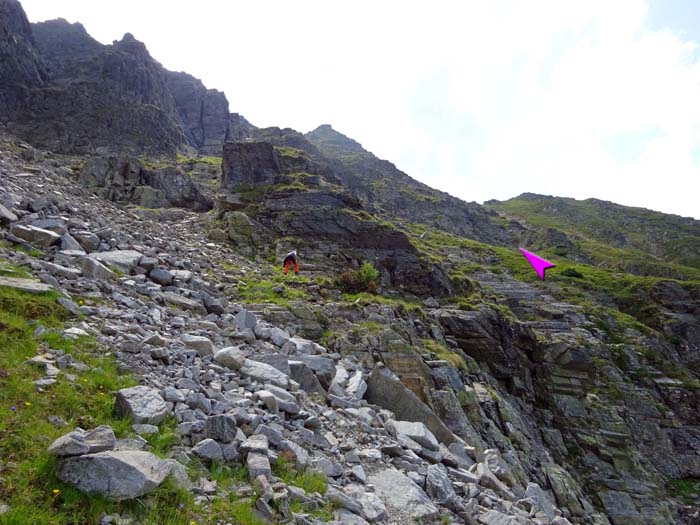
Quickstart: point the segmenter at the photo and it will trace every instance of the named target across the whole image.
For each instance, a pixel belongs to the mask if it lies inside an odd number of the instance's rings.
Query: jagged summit
[[[331,125],[327,124],[323,124],[312,131],[304,135],[308,140],[326,151],[336,155],[357,152],[366,152],[362,146],[354,140],[333,129]]]

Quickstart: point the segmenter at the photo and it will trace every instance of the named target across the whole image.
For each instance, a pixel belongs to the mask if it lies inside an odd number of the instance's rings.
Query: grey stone
[[[173,274],[167,270],[158,268],[152,270],[149,274],[149,278],[154,282],[163,286],[167,286],[171,284],[173,280]]]
[[[157,390],[144,386],[136,386],[120,390],[117,394],[115,406],[116,413],[123,417],[132,417],[135,423],[160,424],[168,413],[168,408],[165,402]]]
[[[216,362],[233,370],[239,370],[243,365],[246,359],[244,354],[240,351],[239,347],[225,347],[220,350],[214,355],[214,359]]]
[[[426,426],[426,425],[420,422],[400,421],[391,420],[387,424],[387,429],[389,430],[398,436],[406,436],[420,445],[431,451],[439,451],[439,445],[435,437]]]
[[[77,252],[81,252],[85,253],[82,247],[75,238],[73,238],[70,234],[66,233],[61,236],[61,244],[60,246],[61,250],[69,250]]]
[[[426,491],[429,496],[443,504],[456,494],[445,468],[441,465],[434,464],[427,467],[426,482]]]
[[[12,222],[18,221],[18,218],[15,213],[14,213],[4,206],[5,205],[0,204],[0,224],[6,224]]]
[[[72,235],[77,241],[84,250],[89,253],[99,250],[100,240],[98,236],[88,231],[80,230],[72,233]]]
[[[289,377],[272,366],[265,363],[254,361],[250,359],[245,359],[243,365],[239,370],[241,374],[245,375],[264,383],[268,382],[280,387],[285,388],[289,388]]]
[[[209,461],[219,461],[223,460],[224,456],[223,450],[221,445],[211,438],[208,438],[198,442],[192,449],[192,451],[196,456]]]
[[[150,452],[138,451],[109,451],[67,458],[60,462],[57,475],[60,480],[73,486],[82,492],[90,494],[96,493],[112,500],[126,500],[142,496],[156,489],[174,470],[174,462],[162,460]]]
[[[431,432],[435,438],[447,445],[454,442],[462,441],[451,432],[447,426],[436,416],[430,408],[426,405],[412,392],[402,384],[398,377],[389,370],[385,365],[378,363],[373,370],[367,382],[368,389],[365,398],[371,403],[395,412],[396,417],[404,420],[422,422]]]
[[[223,443],[228,443],[233,442],[237,434],[238,426],[237,428],[235,417],[227,414],[222,414],[211,416],[207,419],[206,427],[207,435],[211,438]]]
[[[370,475],[368,479],[375,488],[375,492],[382,500],[388,508],[407,514],[414,519],[418,518],[429,519],[436,518],[440,513],[422,489],[396,468],[387,468]]]
[[[13,235],[28,242],[44,247],[49,247],[56,243],[60,240],[60,236],[54,232],[47,230],[30,226],[26,226],[17,224],[13,224],[10,230]]]
[[[553,504],[547,495],[537,483],[529,482],[525,491],[525,497],[534,501],[537,508],[546,514],[549,520],[553,519],[555,514]]]
[[[196,350],[200,357],[210,356],[214,355],[215,348],[211,340],[207,337],[190,334],[183,334],[180,339],[187,347]]]
[[[106,451],[114,448],[116,440],[113,430],[108,426],[100,426],[88,432],[77,429],[55,440],[48,448],[48,453],[60,457],[66,457]]]
[[[115,251],[101,252],[95,252],[90,254],[90,257],[94,258],[107,265],[119,268],[126,273],[130,273],[138,264],[143,254],[134,250],[113,250]]]
[[[257,323],[257,318],[254,314],[245,309],[241,309],[236,316],[236,319],[239,329],[243,330],[248,329],[254,329]]]
[[[247,463],[249,474],[249,479],[254,480],[259,476],[263,476],[269,480],[271,476],[271,467],[267,456],[263,454],[255,452],[250,452],[247,456]]]
[[[87,257],[83,260],[82,271],[83,275],[88,278],[107,280],[116,280],[117,276],[116,273],[97,260],[89,257]]]

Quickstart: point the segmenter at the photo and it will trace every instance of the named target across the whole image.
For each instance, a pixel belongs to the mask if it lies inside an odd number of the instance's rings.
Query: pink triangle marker
[[[519,248],[522,253],[528,261],[533,267],[542,281],[545,279],[545,270],[552,267],[555,267],[556,265],[540,257],[533,253],[521,248]]]

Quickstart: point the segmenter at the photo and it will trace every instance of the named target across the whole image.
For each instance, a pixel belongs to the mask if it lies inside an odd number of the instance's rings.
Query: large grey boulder
[[[157,390],[146,386],[136,386],[128,388],[122,389],[117,393],[115,408],[118,415],[124,417],[132,417],[134,423],[138,423],[157,424],[163,421],[168,412],[167,405]]]
[[[90,254],[90,256],[110,266],[116,267],[129,274],[138,264],[143,254],[134,250],[114,250],[116,251],[102,252],[97,252]]]
[[[289,386],[289,377],[274,367],[268,364],[251,360],[252,359],[245,359],[243,366],[238,370],[241,374],[245,375],[264,383],[269,383],[287,389]]]
[[[214,356],[214,360],[221,365],[234,370],[239,370],[243,365],[246,359],[245,356],[238,347],[227,347],[218,351]]]
[[[257,317],[252,313],[245,309],[241,309],[236,316],[237,323],[240,330],[254,329],[257,323]]]
[[[398,436],[404,436],[411,439],[428,450],[435,451],[439,450],[439,444],[435,437],[426,426],[426,425],[420,422],[398,421],[390,420],[386,425],[388,430]]]
[[[207,435],[211,438],[223,443],[229,443],[234,441],[238,430],[234,416],[226,414],[221,414],[212,416],[207,419],[206,427]]]
[[[97,260],[89,257],[86,257],[83,261],[82,270],[83,276],[94,279],[115,280],[117,277],[116,273]]]
[[[13,235],[28,242],[44,247],[49,247],[61,240],[59,235],[52,231],[32,226],[27,226],[15,224],[11,227],[10,231]]]
[[[525,497],[534,501],[537,508],[546,514],[549,520],[553,520],[555,513],[553,504],[548,496],[538,484],[529,482],[525,491]]]
[[[306,364],[315,374],[324,388],[328,389],[335,375],[335,364],[333,360],[329,358],[316,355],[299,354],[299,355],[294,356],[294,360],[300,361]]]
[[[77,429],[56,439],[48,448],[48,453],[55,456],[62,457],[76,456],[90,453],[94,453],[112,450],[116,443],[116,437],[111,427],[104,425],[96,428],[91,431],[87,432],[81,429]]]
[[[72,232],[72,235],[85,251],[89,253],[94,252],[98,250],[100,244],[100,240],[98,236],[91,232],[83,230]]]
[[[427,405],[422,402],[413,392],[403,385],[398,377],[394,374],[382,363],[378,363],[373,370],[367,382],[367,391],[365,397],[370,403],[375,404],[392,411],[401,420],[422,422],[440,442],[448,445],[454,442],[461,442]]]
[[[207,337],[190,334],[185,334],[181,336],[181,340],[185,345],[187,347],[196,350],[199,356],[202,357],[210,356],[214,355],[215,348],[211,340]]]
[[[4,224],[14,222],[18,220],[18,217],[10,210],[4,206],[5,205],[0,204],[0,224]]]
[[[427,467],[426,484],[426,491],[429,496],[443,504],[456,494],[446,471],[445,467],[439,464],[434,464]]]
[[[206,315],[206,310],[201,300],[197,300],[185,297],[173,292],[164,292],[162,296],[165,303],[188,310],[192,311],[199,314]]]
[[[111,500],[126,500],[142,496],[156,489],[177,467],[176,462],[162,460],[150,452],[140,451],[109,451],[66,458],[60,462],[57,475],[60,480],[71,485],[81,491],[90,494],[99,494]]]
[[[389,468],[379,471],[369,476],[369,481],[375,488],[375,493],[380,497],[387,507],[397,512],[410,515],[414,519],[432,519],[438,517],[439,511],[420,487],[400,471],[394,468]]]

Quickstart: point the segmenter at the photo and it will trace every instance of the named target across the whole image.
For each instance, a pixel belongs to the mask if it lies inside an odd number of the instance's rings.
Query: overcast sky
[[[232,111],[242,113],[255,125],[289,127],[306,132],[326,122],[419,180],[469,201],[502,200],[527,192],[582,198],[592,197],[700,218],[700,5],[693,0],[482,1],[478,2],[336,1],[165,1],[23,0],[30,22],[61,17],[82,23],[93,37],[106,44],[131,31],[166,68],[190,73],[226,93]]]

